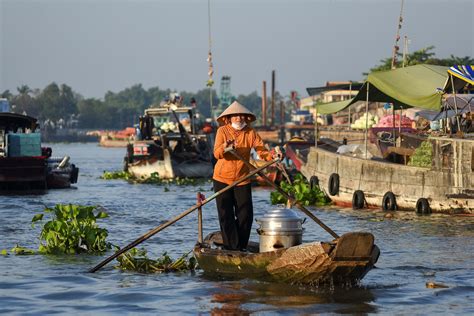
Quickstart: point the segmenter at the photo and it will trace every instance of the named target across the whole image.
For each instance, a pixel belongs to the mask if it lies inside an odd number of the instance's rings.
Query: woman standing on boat
[[[215,193],[237,180],[248,174],[249,170],[245,164],[230,153],[224,153],[225,148],[231,146],[245,159],[249,162],[251,149],[255,149],[261,159],[271,160],[272,156],[264,146],[263,142],[259,135],[250,127],[250,123],[256,120],[255,115],[242,105],[235,101],[216,119],[220,125],[217,131],[214,149],[214,155],[217,160],[214,170],[213,179]],[[217,197],[216,201],[221,231],[225,248],[231,250],[245,250],[249,240],[253,218],[253,209],[250,179],[241,183]]]

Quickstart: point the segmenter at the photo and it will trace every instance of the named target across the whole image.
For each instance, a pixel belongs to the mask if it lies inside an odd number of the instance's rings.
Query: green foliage
[[[433,51],[436,46],[429,46],[406,55],[405,67],[406,66],[421,64],[427,64],[444,66],[463,65],[470,65],[474,64],[474,58],[468,56],[464,57],[457,57],[452,55],[448,58],[441,59],[435,58],[435,54]],[[390,57],[380,60],[381,64],[370,69],[370,72],[383,71],[391,69],[391,62],[393,58]],[[396,68],[402,67],[403,63],[403,56],[401,53],[397,53],[397,59]],[[364,75],[368,75],[365,72]]]
[[[283,180],[280,184],[280,187],[287,193],[292,196],[301,203],[306,206],[311,205],[326,205],[330,203],[330,200],[319,187],[311,189],[309,184],[302,174],[298,173],[293,180],[293,185]],[[270,195],[272,204],[284,204],[288,201],[282,194],[277,191],[273,191]]]
[[[68,204],[68,205],[57,204],[54,208],[45,208],[43,212],[51,214],[52,219],[45,223],[40,234],[40,241],[39,252],[47,254],[67,254],[90,253],[100,253],[112,247],[106,240],[108,234],[108,230],[98,227],[96,220],[108,217],[108,214],[102,211],[93,212],[97,209],[97,206],[84,206]],[[43,214],[36,214],[32,220],[33,224],[43,219]]]
[[[11,249],[11,252],[17,255],[32,255],[36,254],[35,251],[22,247],[17,244],[14,248]]]
[[[189,271],[194,271],[197,267],[197,263],[194,257],[187,259],[189,253],[185,254],[176,260],[172,260],[167,254],[166,252],[160,257],[155,260],[148,258],[146,249],[140,249],[134,248],[129,251],[121,255],[116,259],[119,263],[116,268],[126,271],[132,271],[142,273],[161,273],[166,272]]]
[[[133,178],[133,176],[129,173],[125,171],[114,171],[112,172],[104,171],[101,177],[100,176],[101,179],[110,180],[121,179],[128,180],[132,180]]]
[[[431,168],[432,164],[432,146],[430,142],[428,141],[423,141],[419,147],[415,149],[415,150],[414,154],[410,157],[410,162],[409,160],[408,165],[413,166],[429,168]]]
[[[177,177],[172,179],[166,179],[160,178],[158,173],[152,173],[149,177],[137,178],[125,171],[120,171],[110,172],[104,171],[102,177],[100,178],[108,180],[117,179],[123,179],[128,181],[132,183],[139,183],[159,185],[172,185],[172,184],[180,186],[187,185],[196,185],[201,184],[205,182],[210,182],[206,179],[188,178],[181,178]]]

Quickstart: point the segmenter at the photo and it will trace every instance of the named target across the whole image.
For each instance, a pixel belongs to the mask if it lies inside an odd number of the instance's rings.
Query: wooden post
[[[197,194],[197,204],[199,205],[198,208],[198,242],[201,243],[203,242],[203,238],[202,221],[202,208],[201,204],[204,199],[205,201],[205,196],[199,192]]]

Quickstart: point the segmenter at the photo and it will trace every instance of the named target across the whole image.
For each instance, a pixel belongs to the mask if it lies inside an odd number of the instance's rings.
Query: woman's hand
[[[272,152],[272,159],[278,159],[280,162],[283,158],[283,154],[280,147],[278,146],[276,146]]]

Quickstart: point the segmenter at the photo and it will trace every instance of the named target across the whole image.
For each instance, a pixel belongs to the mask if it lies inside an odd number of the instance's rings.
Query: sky
[[[140,83],[146,89],[157,86],[161,89],[195,92],[206,87],[208,65],[206,60],[209,48],[208,0],[0,0],[0,93],[8,89],[15,93],[20,85],[42,89],[52,82],[66,84],[86,98],[103,98],[107,91],[117,92]],[[267,81],[267,95],[270,90],[272,69],[276,71],[276,90],[286,97],[293,89],[305,98],[307,87],[323,86],[328,81],[362,80],[364,72],[379,64],[380,60],[391,56],[396,34],[401,6],[400,0],[210,0],[211,46],[213,55],[215,88],[219,89],[220,78],[225,75],[231,76],[231,90],[234,95],[247,94],[256,91],[261,96],[262,81]],[[404,0],[400,47],[402,52],[404,35],[409,39],[408,52],[434,45],[437,58],[474,56],[474,0]]]

